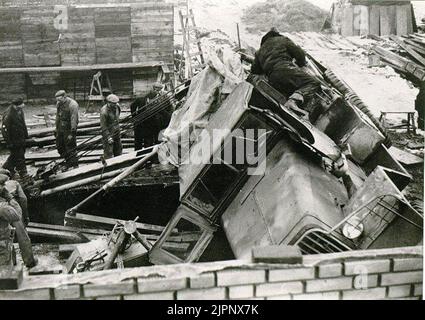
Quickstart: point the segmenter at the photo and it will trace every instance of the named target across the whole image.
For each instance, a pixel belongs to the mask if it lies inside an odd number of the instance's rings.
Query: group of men
[[[3,114],[1,130],[9,152],[9,156],[0,170],[0,255],[5,252],[6,244],[13,240],[13,235],[16,235],[24,262],[27,267],[34,267],[37,263],[37,259],[33,255],[31,243],[26,228],[29,222],[27,199],[24,189],[34,182],[28,174],[25,156],[26,144],[29,137],[24,112],[25,105],[23,99],[17,97]],[[55,94],[56,102],[56,108],[55,135],[57,151],[65,163],[65,169],[78,168],[77,147],[77,132],[79,120],[79,104],[74,99],[70,98],[64,90],[60,90]],[[146,96],[136,99],[131,105],[131,112],[134,125],[136,150],[156,144],[158,140],[158,133],[168,125],[172,113],[161,112],[149,118],[146,122],[142,124],[143,114],[147,112],[147,105],[164,93],[164,86],[158,82]],[[121,109],[119,104],[120,100],[116,95],[110,94],[106,99],[106,104],[100,109],[100,121],[104,158],[107,159],[121,155],[122,151],[120,120]]]

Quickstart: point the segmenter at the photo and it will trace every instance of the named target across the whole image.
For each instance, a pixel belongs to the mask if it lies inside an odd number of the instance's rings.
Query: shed
[[[343,36],[350,36],[373,35],[379,36],[396,35],[406,35],[415,32],[417,28],[415,20],[414,10],[411,1],[359,0],[340,0],[333,3],[331,10],[331,21],[332,29]]]

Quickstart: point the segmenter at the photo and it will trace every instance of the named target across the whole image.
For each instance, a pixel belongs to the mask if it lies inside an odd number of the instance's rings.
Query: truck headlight
[[[342,229],[342,232],[345,237],[351,240],[353,240],[359,238],[362,234],[364,230],[364,226],[360,219],[357,217],[353,217],[348,220],[344,225]]]

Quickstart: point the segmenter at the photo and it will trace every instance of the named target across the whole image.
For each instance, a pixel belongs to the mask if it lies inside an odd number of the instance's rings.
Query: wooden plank
[[[78,213],[74,216],[68,216],[70,215],[65,216],[65,222],[67,226],[71,226],[86,227],[94,226],[97,228],[104,228],[107,230],[112,230],[114,226],[115,226],[117,222],[124,223],[125,220],[102,217]],[[162,232],[165,227],[151,224],[141,223],[137,222],[136,225],[139,230],[143,231],[158,232]],[[179,233],[177,229],[175,229],[175,233]]]
[[[152,67],[160,67],[164,63],[159,61],[152,61],[148,62],[138,62],[122,63],[100,64],[81,66],[72,66],[50,67],[35,67],[13,68],[0,68],[0,74],[11,73],[26,73],[49,72],[65,72],[88,71],[108,70],[119,69],[132,69]]]
[[[408,45],[404,43],[401,39],[394,36],[389,37],[401,47],[410,55],[417,61],[425,67],[425,58],[415,51]]]
[[[387,35],[396,34],[396,6],[380,6],[380,35],[383,36]]]
[[[101,236],[105,234],[106,230],[82,228],[71,227],[69,226],[55,225],[38,223],[30,222],[28,225],[28,227],[41,229],[50,230],[63,231],[67,231],[77,233],[89,234],[93,235],[97,235]]]
[[[380,6],[376,5],[372,5],[370,8],[369,13],[369,34],[375,35],[378,36],[380,35]]]
[[[410,4],[408,5],[402,5],[396,6],[396,34],[399,35],[405,35],[411,33],[413,29],[413,27],[409,28],[409,23],[410,25],[412,24],[411,17],[411,9]]]
[[[360,18],[359,33],[361,36],[368,35],[369,33],[369,7],[365,6],[358,6],[360,11],[359,16]]]
[[[410,47],[419,53],[423,55],[425,55],[425,47],[420,45],[420,44],[416,42],[409,39],[403,39],[404,43],[408,44]]]
[[[424,159],[408,152],[392,146],[388,151],[392,156],[400,162],[405,165],[411,165],[422,164],[424,161]]]
[[[27,227],[27,231],[30,237],[38,237],[52,241],[56,243],[83,243],[88,241],[86,238],[90,240],[97,238],[98,236],[87,234],[88,235],[81,236],[73,232],[67,231],[63,231],[43,229],[37,228]]]

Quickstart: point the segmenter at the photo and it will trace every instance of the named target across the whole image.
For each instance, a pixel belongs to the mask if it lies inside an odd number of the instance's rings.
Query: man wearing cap
[[[64,90],[60,90],[55,95],[57,103],[56,126],[56,130],[55,132],[57,149],[61,157],[65,159],[67,168],[78,168],[78,161],[76,155],[76,146],[77,148],[76,140],[77,128],[79,120],[79,116],[78,112],[79,106],[77,102],[69,97]]]
[[[9,157],[3,165],[3,168],[10,171],[13,176],[15,173],[15,168],[19,173],[20,177],[23,184],[28,184],[32,183],[32,178],[28,175],[25,161],[26,139],[28,139],[28,132],[23,111],[24,105],[23,99],[19,98],[14,100],[11,106],[6,111],[3,116],[2,123],[2,133],[10,153]]]
[[[19,244],[21,255],[25,265],[29,268],[33,267],[37,264],[37,260],[34,256],[30,239],[22,221],[22,211],[19,205],[8,192],[5,185],[10,178],[3,174],[0,174],[0,241],[3,242],[10,240],[11,236],[11,226],[15,229],[16,236]]]
[[[121,110],[119,104],[119,99],[115,94],[110,94],[106,99],[107,103],[101,108],[100,115],[100,119],[102,134],[102,138],[104,153],[104,158],[107,159],[118,156],[122,155],[122,146],[120,132],[119,119]]]
[[[27,197],[22,187],[18,181],[14,180],[13,179],[9,170],[1,168],[0,171],[0,175],[4,175],[8,177],[8,179],[5,183],[5,187],[6,189],[12,197],[19,205],[22,211],[22,220],[25,226],[26,227],[30,221],[29,219],[28,208],[28,204]]]
[[[261,39],[261,47],[256,53],[254,62],[251,70],[252,74],[263,74],[267,76],[272,86],[278,90],[288,98],[288,100],[285,106],[305,117],[308,114],[303,110],[309,101],[320,88],[320,83],[313,77],[301,69],[306,65],[306,55],[302,48],[297,45],[288,38],[282,35],[274,27]]]

